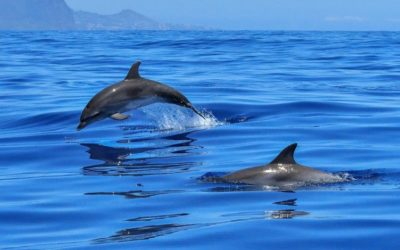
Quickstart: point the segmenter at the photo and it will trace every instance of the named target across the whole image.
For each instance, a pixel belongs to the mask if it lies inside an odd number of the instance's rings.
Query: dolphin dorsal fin
[[[269,164],[296,164],[296,162],[294,159],[294,153],[297,146],[297,143],[295,143],[288,146],[280,152],[280,154]]]
[[[125,79],[126,80],[134,79],[139,78],[140,78],[139,69],[139,67],[141,63],[142,62],[138,61],[134,63],[131,67]]]

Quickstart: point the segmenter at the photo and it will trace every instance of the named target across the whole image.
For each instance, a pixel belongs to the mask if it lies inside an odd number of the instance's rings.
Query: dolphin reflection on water
[[[96,143],[81,143],[80,145],[86,148],[89,158],[101,162],[96,162],[95,164],[82,167],[83,175],[89,175],[116,176],[131,176],[154,175],[177,173],[185,172],[194,166],[201,164],[189,159],[185,157],[202,148],[194,144],[196,140],[190,135],[196,131],[186,131],[181,133],[168,134],[162,137],[136,138],[119,140],[114,143],[107,145]],[[162,155],[158,154],[162,151]]]

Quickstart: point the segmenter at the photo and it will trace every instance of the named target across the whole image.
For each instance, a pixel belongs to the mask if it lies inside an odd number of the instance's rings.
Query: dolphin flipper
[[[124,120],[128,118],[130,116],[120,113],[116,113],[110,116],[110,117],[115,120]]]

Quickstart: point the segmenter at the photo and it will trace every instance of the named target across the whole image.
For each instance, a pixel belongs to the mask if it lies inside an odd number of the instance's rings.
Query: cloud
[[[366,19],[362,17],[356,16],[331,16],[329,17],[325,17],[325,19],[324,20],[328,22],[364,22]]]

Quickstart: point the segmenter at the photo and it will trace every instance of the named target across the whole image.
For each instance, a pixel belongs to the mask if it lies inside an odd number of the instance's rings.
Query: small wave
[[[49,38],[42,38],[40,39],[35,39],[31,41],[34,43],[54,43],[60,41],[55,39]]]
[[[35,128],[39,127],[48,126],[61,127],[62,125],[67,126],[76,118],[76,113],[71,111],[55,112],[41,113],[28,116],[18,119],[11,120],[10,122],[6,122],[1,126],[4,128],[10,128],[14,129],[19,128]]]
[[[351,174],[347,172],[341,172],[334,175],[341,181],[338,182],[348,182],[357,180],[358,179]]]

